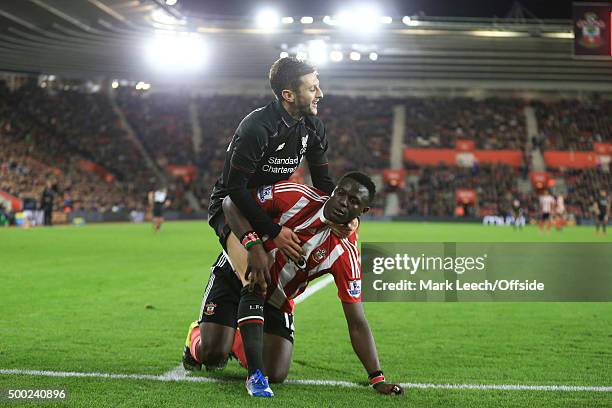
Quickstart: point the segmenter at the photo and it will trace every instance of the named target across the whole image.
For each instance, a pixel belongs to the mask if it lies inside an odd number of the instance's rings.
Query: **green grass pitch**
[[[205,283],[219,246],[206,222],[167,222],[157,236],[152,234],[150,225],[111,224],[24,230],[0,229],[0,369],[41,370],[69,372],[160,375],[178,366],[187,325],[197,316]],[[612,386],[612,303],[370,303],[364,306],[378,346],[382,366],[389,380],[404,383]],[[272,401],[256,401],[246,395],[243,384],[244,372],[233,360],[223,372],[198,375],[216,378],[221,382],[164,382],[147,379],[79,378],[53,377],[17,374],[0,374],[0,389],[65,388],[69,393],[68,401],[54,406],[105,407],[138,407],[235,406],[242,403],[257,406],[326,406],[494,407],[517,406],[612,407],[612,392],[583,392],[410,388],[402,399],[380,396],[367,387],[288,384],[273,386],[276,396]],[[296,340],[289,380],[329,380],[365,383],[366,374],[352,351],[340,305],[333,283],[296,306]],[[576,227],[544,236],[532,226],[517,232],[510,228],[453,224],[364,222],[360,236],[362,241],[450,242],[455,241],[492,242],[612,242],[612,237],[595,237],[594,228]],[[28,401],[22,406],[41,406],[45,404]],[[3,399],[0,406],[19,406]]]

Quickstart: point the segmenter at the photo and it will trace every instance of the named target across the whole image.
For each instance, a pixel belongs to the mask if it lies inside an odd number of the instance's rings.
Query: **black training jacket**
[[[222,210],[222,201],[227,194],[260,235],[268,235],[270,239],[276,237],[281,229],[256,203],[249,190],[261,186],[270,185],[282,180],[286,180],[294,173],[301,161],[305,156],[309,167],[313,183],[315,187],[329,194],[333,191],[334,185],[328,173],[328,162],[326,154],[328,143],[324,126],[321,120],[313,116],[308,116],[298,121],[291,117],[282,106],[281,102],[277,100],[252,112],[244,118],[238,127],[227,150],[222,174],[215,184],[211,196],[209,208],[209,221]]]

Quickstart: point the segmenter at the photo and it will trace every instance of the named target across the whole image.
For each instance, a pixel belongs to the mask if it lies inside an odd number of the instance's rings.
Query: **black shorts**
[[[163,203],[157,202],[155,202],[153,208],[153,217],[163,217]]]
[[[233,328],[237,328],[237,320],[238,306],[240,299],[240,292],[242,288],[242,283],[231,267],[225,255],[221,254],[213,265],[210,277],[205,289],[199,316],[199,323],[206,322],[214,323]],[[266,302],[264,306],[264,332],[282,337],[293,343],[294,327],[293,314],[283,312]]]
[[[603,212],[599,212],[598,217],[597,216],[599,223],[604,223],[608,214]]]
[[[550,218],[550,213],[542,213],[541,218],[542,221],[548,221]]]
[[[219,238],[219,241],[223,249],[227,251],[226,243],[228,237],[231,230],[225,219],[224,214],[221,210],[211,218],[209,220],[209,224],[214,230],[216,234]]]

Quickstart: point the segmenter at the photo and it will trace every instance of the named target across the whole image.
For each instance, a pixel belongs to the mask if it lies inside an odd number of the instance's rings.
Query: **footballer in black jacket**
[[[273,240],[276,247],[287,259],[299,265],[304,262],[300,240],[291,229],[275,223],[257,204],[253,195],[253,188],[264,186],[270,186],[279,181],[288,179],[295,171],[304,157],[307,161],[314,186],[330,195],[335,187],[328,173],[328,162],[326,154],[328,145],[324,124],[316,117],[319,102],[323,96],[316,69],[305,62],[292,57],[278,59],[272,66],[269,77],[271,87],[276,97],[275,101],[250,113],[240,123],[227,149],[223,171],[212,192],[209,208],[209,223],[218,236],[221,244],[228,255],[231,266],[243,283],[237,314],[244,350],[250,367],[262,367],[261,354],[263,337],[264,309],[264,298],[270,279],[268,265],[260,264],[267,261],[257,258],[249,249],[261,244],[264,238]],[[231,232],[222,209],[223,201],[227,195],[254,229],[238,237]],[[357,229],[359,220],[355,219],[346,225],[330,225],[332,232],[341,238],[346,238]],[[215,332],[224,328],[211,323],[207,328],[209,338],[223,338],[222,350],[230,350],[234,339]],[[190,352],[186,345],[182,363],[189,368]],[[190,338],[197,324],[192,325],[187,337]],[[223,361],[208,361],[209,364],[223,364]],[[266,188],[259,190],[266,195]],[[256,375],[249,371],[249,377]]]
[[[329,175],[327,155],[328,142],[324,125],[317,117],[319,101],[324,97],[315,67],[293,57],[286,57],[278,60],[272,65],[269,77],[271,87],[276,97],[275,101],[250,113],[240,123],[227,149],[223,172],[213,188],[209,208],[209,222],[229,256],[236,271],[246,283],[247,254],[243,247],[243,237],[233,236],[222,211],[222,201],[228,195],[254,228],[254,233],[259,237],[273,240],[279,250],[289,258],[300,261],[301,249],[297,236],[289,229],[275,223],[257,204],[252,194],[253,189],[287,179],[296,171],[302,159],[306,159],[314,186],[330,195],[335,186]],[[345,238],[358,226],[358,220],[346,225],[333,226],[334,233]],[[259,277],[258,282],[265,289],[264,277]]]

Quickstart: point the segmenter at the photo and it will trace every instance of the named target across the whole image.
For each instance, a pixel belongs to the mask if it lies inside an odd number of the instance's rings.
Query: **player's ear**
[[[286,102],[291,103],[295,102],[295,94],[292,90],[286,89],[284,90],[283,90],[281,94],[283,98]]]
[[[363,214],[367,213],[370,209],[370,207],[364,207],[361,214]]]

